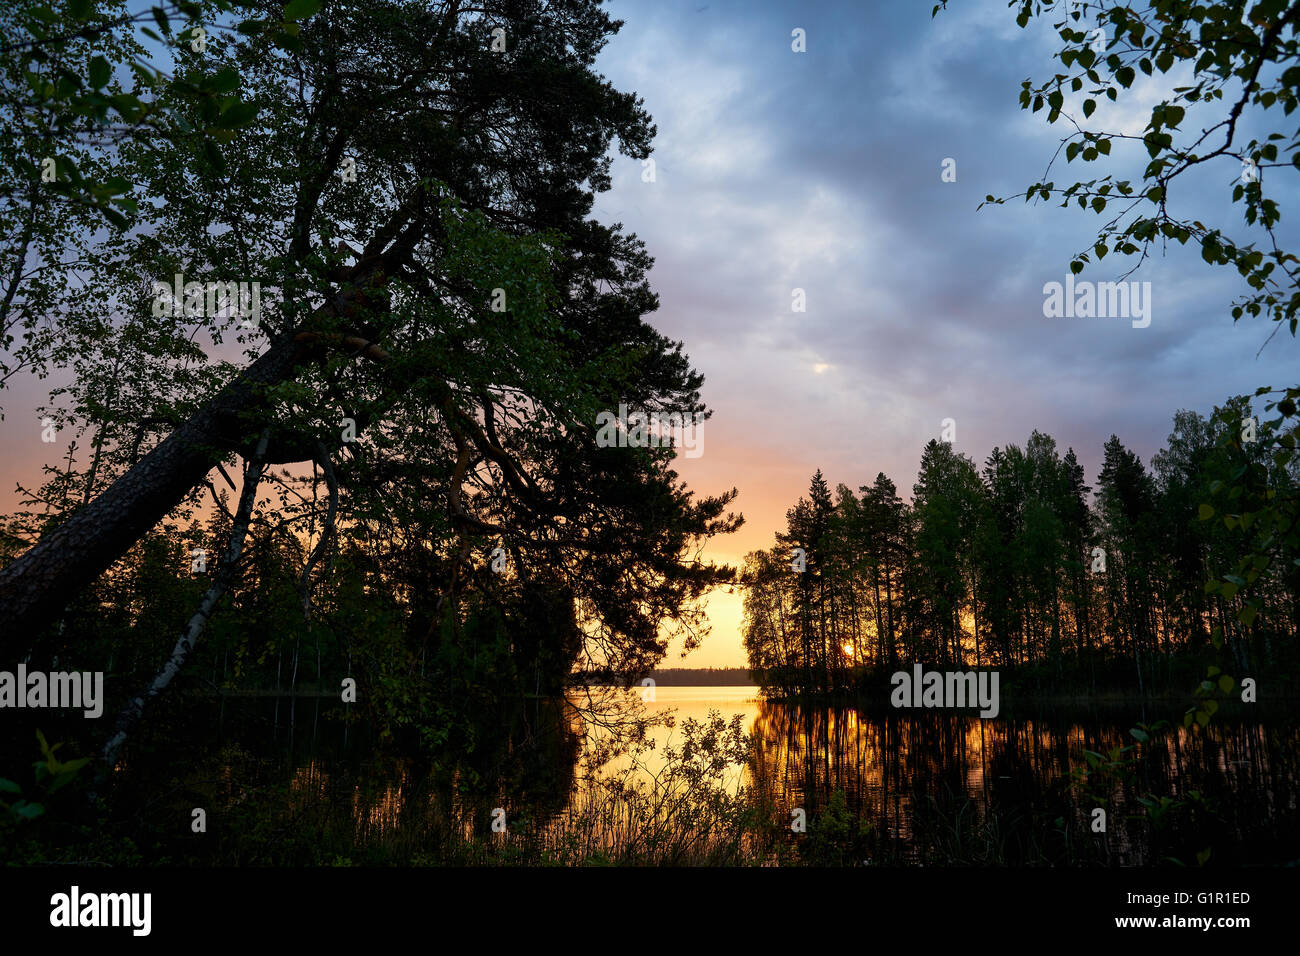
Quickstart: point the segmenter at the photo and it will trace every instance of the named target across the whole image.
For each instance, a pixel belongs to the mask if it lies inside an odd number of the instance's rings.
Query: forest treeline
[[[1129,689],[1138,695],[1167,687],[1179,661],[1218,651],[1237,675],[1268,669],[1280,679],[1293,662],[1300,617],[1300,554],[1283,535],[1255,562],[1261,575],[1250,583],[1235,573],[1242,555],[1254,555],[1250,528],[1207,502],[1233,482],[1262,484],[1249,493],[1294,501],[1300,474],[1289,456],[1274,461],[1274,423],[1256,421],[1248,399],[1236,396],[1207,418],[1193,411],[1178,411],[1167,444],[1147,465],[1112,434],[1093,489],[1072,448],[1061,455],[1053,438],[1035,430],[1025,444],[994,448],[981,466],[946,442],[932,440],[924,447],[910,505],[883,472],[856,492],[842,483],[832,491],[819,469],[807,493],[787,513],[787,527],[771,550],[750,552],[745,561],[744,643],[751,667],[770,693],[853,691],[885,672],[915,663],[1017,670],[1038,688],[1064,690]]]

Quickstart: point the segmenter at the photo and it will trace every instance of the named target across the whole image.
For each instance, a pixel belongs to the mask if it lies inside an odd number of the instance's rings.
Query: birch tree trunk
[[[111,771],[118,752],[135,723],[141,718],[148,703],[161,694],[183,667],[189,654],[193,650],[218,603],[234,581],[238,559],[242,553],[265,463],[263,459],[268,439],[264,433],[253,458],[246,466],[243,488],[223,560],[211,585],[177,641],[170,657],[148,688],[129,702],[118,715],[113,735],[103,749],[101,756],[104,771]]]

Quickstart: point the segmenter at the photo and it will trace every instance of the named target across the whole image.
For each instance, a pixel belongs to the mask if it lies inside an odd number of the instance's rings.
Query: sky
[[[1176,409],[1208,411],[1229,396],[1294,379],[1298,345],[1284,332],[1257,356],[1273,327],[1264,320],[1231,321],[1230,304],[1245,286],[1232,270],[1207,266],[1191,248],[1158,249],[1129,280],[1151,283],[1151,325],[1136,329],[1128,318],[1047,318],[1043,284],[1064,281],[1072,256],[1091,247],[1102,219],[1090,211],[1020,201],[977,209],[984,195],[1011,196],[1042,177],[1066,130],[1018,107],[1020,83],[1052,74],[1058,39],[1047,21],[1019,28],[1004,0],[956,0],[932,20],[933,0],[763,3],[684,0],[614,0],[609,9],[626,24],[601,54],[597,67],[618,89],[636,91],[657,125],[652,182],[640,161],[616,155],[612,190],[598,197],[594,215],[640,236],[657,262],[649,278],[662,303],[650,322],[684,347],[705,378],[703,396],[715,415],[702,426],[702,455],[679,460],[678,472],[701,495],[737,488],[744,527],[705,546],[704,558],[739,566],[747,552],[769,546],[816,469],[856,490],[883,470],[909,498],[922,447],[953,419],[955,448],[982,464],[993,447],[1023,443],[1036,428],[1075,450],[1094,483],[1104,442],[1114,432],[1146,462],[1164,444]],[[0,432],[0,505],[13,506],[15,485],[39,486],[41,462],[63,448],[40,443],[37,409],[52,382],[25,379],[6,389]],[[1170,203],[1193,218],[1245,235],[1240,209],[1229,202],[1240,168],[1230,157],[1179,184]],[[743,666],[741,594],[710,599],[711,636],[684,660],[672,649],[664,666]],[[1184,78],[1157,74],[1114,105],[1103,100],[1088,126],[1140,134],[1153,104]],[[1058,184],[1104,175],[1139,179],[1146,152],[1118,142],[1109,167],[1059,161],[1051,176]],[[1115,282],[1134,262],[1110,256],[1078,278]],[[1185,130],[1217,122],[1189,110]],[[795,288],[806,295],[806,312],[791,311]],[[806,53],[791,50],[795,29],[804,30]],[[942,180],[945,159],[954,161],[956,181]]]
[[[637,92],[656,124],[654,182],[646,182],[641,161],[616,157],[613,189],[597,199],[596,216],[640,235],[657,262],[649,278],[662,303],[649,322],[684,346],[705,379],[703,397],[715,415],[702,426],[703,454],[680,459],[679,474],[702,495],[737,487],[744,527],[707,545],[704,557],[739,565],[748,551],[768,547],[816,469],[856,490],[883,470],[909,498],[923,445],[953,418],[956,448],[981,465],[993,447],[1024,443],[1035,428],[1074,448],[1094,484],[1105,440],[1114,432],[1147,463],[1166,441],[1176,409],[1209,411],[1227,397],[1293,378],[1298,346],[1284,331],[1257,357],[1273,326],[1262,320],[1231,321],[1230,305],[1245,289],[1234,270],[1207,266],[1191,248],[1158,249],[1128,280],[1151,283],[1151,325],[1136,329],[1129,318],[1047,318],[1043,284],[1064,281],[1072,256],[1091,247],[1103,217],[1055,202],[978,207],[985,195],[1010,196],[1041,179],[1066,130],[1018,106],[1020,83],[1050,77],[1059,40],[1049,21],[1019,28],[1004,0],[955,0],[932,20],[930,0],[817,3],[614,0],[609,9],[626,24],[603,52],[597,66],[617,88]],[[1229,202],[1241,165],[1229,158],[1173,192],[1170,200],[1192,217],[1245,234],[1240,209]],[[664,666],[743,666],[741,594],[716,594],[708,605],[713,634],[683,661],[674,648]],[[1154,106],[1181,78],[1142,78],[1127,99],[1099,106],[1087,128],[1141,133]],[[1140,181],[1146,150],[1117,142],[1109,168],[1060,159],[1050,178],[1059,185],[1114,174]],[[1109,256],[1077,278],[1116,282],[1136,261]],[[1189,111],[1184,130],[1216,123]],[[956,182],[942,181],[944,159],[955,160]],[[806,294],[806,312],[791,311],[796,287]],[[792,51],[794,29],[804,30],[806,53]]]

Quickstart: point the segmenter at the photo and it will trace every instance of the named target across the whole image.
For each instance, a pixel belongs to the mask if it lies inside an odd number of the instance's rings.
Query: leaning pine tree
[[[629,678],[662,658],[673,621],[691,644],[701,632],[697,598],[733,573],[693,559],[699,541],[740,523],[726,508],[736,492],[696,500],[672,472],[670,448],[598,448],[593,427],[600,411],[620,404],[707,418],[695,372],[680,349],[643,321],[658,305],[644,278],[651,262],[638,239],[589,218],[595,192],[610,188],[611,143],[632,158],[647,157],[654,129],[636,97],[616,90],[591,68],[598,51],[619,26],[592,0],[485,0],[481,2],[325,2],[268,52],[259,40],[209,22],[206,43],[174,42],[174,82],[182,92],[215,75],[242,113],[225,134],[132,138],[118,145],[113,157],[138,202],[127,232],[114,233],[90,251],[96,280],[71,296],[71,278],[52,278],[73,309],[121,312],[120,291],[148,282],[258,282],[261,311],[251,323],[189,295],[180,309],[154,308],[153,321],[214,342],[208,356],[215,383],[207,393],[139,412],[126,449],[105,449],[97,491],[0,572],[3,657],[76,660],[76,646],[62,646],[58,618],[70,602],[219,469],[242,457],[248,482],[277,464],[307,468],[327,481],[325,547],[346,527],[359,539],[383,524],[400,529],[406,551],[389,557],[392,583],[407,595],[407,639],[414,654],[462,641],[467,620],[491,606],[554,623],[526,635],[549,668],[547,684],[579,658]],[[212,128],[214,99],[170,94],[163,86],[156,106],[196,128]],[[276,21],[283,9],[275,3],[244,3],[238,14]],[[492,554],[508,557],[504,574],[489,569]],[[242,361],[231,359],[231,337],[244,346]],[[222,4],[200,5],[204,15],[220,16]]]

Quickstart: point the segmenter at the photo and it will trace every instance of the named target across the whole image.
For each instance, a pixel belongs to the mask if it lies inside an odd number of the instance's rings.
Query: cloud
[[[985,194],[1014,195],[1039,178],[1068,129],[1018,107],[1020,83],[1048,75],[1059,38],[1048,23],[1021,30],[1002,0],[960,3],[931,20],[928,4],[712,3],[701,13],[641,0],[612,5],[626,25],[600,63],[617,87],[636,89],[657,123],[658,181],[641,183],[639,163],[622,162],[613,192],[597,201],[645,239],[657,263],[651,279],[663,302],[653,324],[681,339],[706,378],[704,397],[714,409],[707,454],[681,473],[705,493],[738,484],[748,523],[736,540],[715,542],[709,553],[735,555],[767,545],[816,468],[856,489],[883,470],[909,492],[921,449],[949,415],[958,420],[958,447],[981,463],[993,446],[1023,442],[1035,427],[1074,447],[1093,478],[1108,434],[1117,433],[1147,460],[1161,446],[1177,407],[1208,408],[1263,381],[1282,381],[1291,344],[1280,339],[1257,361],[1255,355],[1267,327],[1234,328],[1227,309],[1241,289],[1234,272],[1207,267],[1193,249],[1158,250],[1131,279],[1153,283],[1152,326],[1134,330],[1126,319],[1049,319],[1043,316],[1043,283],[1063,280],[1073,256],[1090,248],[1102,219],[1089,211],[1019,201],[975,211]],[[1124,105],[1099,108],[1093,126],[1139,133],[1173,77],[1142,78]],[[1188,183],[1188,202],[1211,204],[1202,221],[1239,225],[1240,208],[1226,205],[1222,170]],[[738,635],[718,632],[692,664],[740,663]],[[1113,282],[1135,263],[1112,257],[1090,265],[1081,278]],[[1060,159],[1057,183],[1100,176],[1097,167]],[[1124,156],[1116,145],[1117,171],[1139,180],[1146,151]],[[808,53],[790,52],[790,29],[806,29]],[[807,313],[791,313],[791,290],[806,291]],[[940,181],[943,159],[956,159],[957,182]]]

